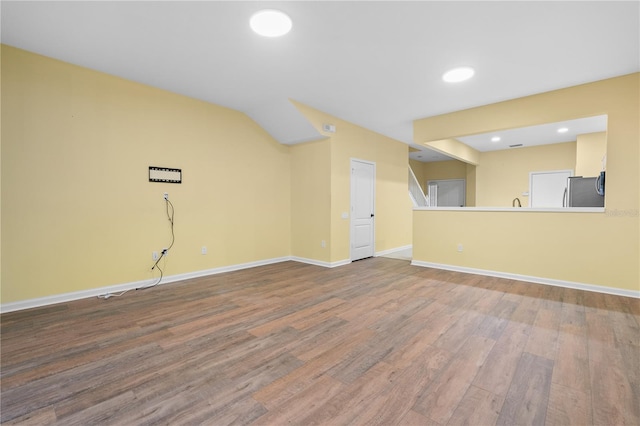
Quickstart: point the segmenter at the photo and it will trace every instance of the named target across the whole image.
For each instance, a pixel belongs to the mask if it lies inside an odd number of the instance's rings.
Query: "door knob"
[[[374,216],[373,212],[372,214],[371,212],[371,218],[375,217]]]

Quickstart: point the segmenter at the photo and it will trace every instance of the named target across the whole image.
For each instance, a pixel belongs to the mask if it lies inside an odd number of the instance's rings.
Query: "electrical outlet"
[[[202,246],[201,249],[201,253],[202,255],[206,255],[207,253],[207,248],[206,246]]]
[[[163,256],[167,256],[168,254],[168,248],[163,248],[161,253],[162,253]]]
[[[158,252],[154,251],[152,253],[152,260],[158,260]]]
[[[324,248],[326,247],[326,243],[325,240],[322,240],[321,243],[321,247]]]
[[[459,252],[463,252],[463,244],[458,244],[457,247],[457,251]]]
[[[163,195],[164,200],[168,200],[169,199],[169,195],[166,191]]]

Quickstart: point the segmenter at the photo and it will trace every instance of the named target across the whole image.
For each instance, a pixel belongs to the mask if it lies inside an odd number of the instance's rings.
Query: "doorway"
[[[375,163],[362,160],[351,159],[351,217],[350,226],[351,260],[354,261],[374,256],[375,250]]]
[[[465,179],[448,179],[446,180],[429,180],[427,183],[429,203],[431,207],[464,207],[466,203],[466,183]]]
[[[567,179],[573,175],[573,170],[555,170],[553,171],[548,171],[530,172],[529,201],[529,207],[536,208],[560,208],[564,207],[564,199],[567,186]]]

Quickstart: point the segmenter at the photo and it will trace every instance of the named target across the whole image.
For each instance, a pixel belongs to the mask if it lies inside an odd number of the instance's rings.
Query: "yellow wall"
[[[419,162],[414,160],[410,160],[410,164],[423,191],[426,195],[427,187],[427,182],[431,180],[460,179],[467,179],[467,164],[458,160],[454,160],[430,162]]]
[[[2,121],[0,118],[0,242],[2,241],[2,207],[1,209],[2,201],[2,165],[2,128]],[[2,248],[2,244],[0,243],[0,304],[2,301]],[[2,117],[2,109],[1,107],[2,103],[0,99],[0,117]],[[2,55],[0,49],[0,65],[2,61]],[[1,74],[2,76],[1,65],[0,67],[0,83],[1,81]],[[0,85],[0,93],[1,91],[1,83]]]
[[[565,213],[457,211],[414,211],[414,231],[413,260],[485,270],[631,290],[639,290],[637,270],[638,257],[636,228],[629,224],[635,218],[582,213],[569,214]],[[463,244],[463,252],[457,252],[457,244]],[[636,237],[635,245],[629,240]]]
[[[485,152],[480,153],[480,162],[476,167],[476,206],[485,207],[511,207],[513,199],[518,197],[523,207],[528,207],[528,196],[523,196],[523,192],[529,192],[529,173],[537,171],[566,170],[574,170],[576,162],[576,142],[563,143]]]
[[[456,179],[465,179],[466,183],[466,206],[475,206],[475,166],[458,160],[454,160],[431,162],[419,162],[414,160],[410,160],[410,164],[425,195],[427,195],[428,190],[427,186],[427,182],[431,180]]]
[[[576,154],[576,166],[575,175],[589,177],[598,176],[603,169],[603,158],[606,154],[606,132],[598,132],[578,135],[577,139]]]
[[[451,160],[449,161],[427,162],[424,167],[425,170],[424,175],[425,180],[424,185],[427,181],[434,180],[459,179],[466,179],[466,163],[456,160]]]
[[[479,160],[479,152],[467,145],[453,138],[424,142],[423,144],[439,152],[464,162],[472,164],[477,164]],[[418,140],[415,136],[414,134],[414,139]]]
[[[477,202],[477,192],[476,188],[477,184],[477,166],[470,164],[466,164],[466,207],[475,207]]]
[[[336,125],[336,132],[326,134],[330,136],[331,154],[331,201],[330,216],[331,220],[330,255],[331,262],[338,262],[350,258],[350,219],[342,219],[342,213],[350,211],[350,158],[376,162],[375,235],[375,252],[393,249],[411,244],[412,214],[412,207],[408,194],[407,170],[408,164],[408,145],[324,113],[299,103],[294,103],[316,128],[321,132],[323,123]],[[317,244],[316,240],[309,243]]]
[[[599,115],[608,113],[607,151],[606,213],[567,213],[448,211],[414,211],[413,248],[414,260],[583,283],[626,290],[639,290],[640,264],[639,171],[640,117],[640,73],[624,76],[420,120],[414,122],[415,141],[434,140]],[[465,246],[461,254],[456,249],[458,242]]]
[[[291,255],[291,197],[289,148],[278,144],[258,125],[242,113],[57,61],[2,45],[2,181],[2,304],[11,302],[152,278],[151,253],[167,246],[170,236],[162,194],[167,191],[175,207],[175,244],[164,264],[165,274],[171,275]],[[148,183],[148,166],[181,167],[183,184]],[[208,255],[200,255],[201,246],[208,246]]]
[[[292,210],[291,208],[292,255],[298,257],[326,262],[330,262],[331,232],[331,218],[330,214],[331,198],[331,163],[330,144],[329,140],[324,140],[295,145],[291,147],[291,194]],[[324,240],[326,244],[324,249],[320,243]]]

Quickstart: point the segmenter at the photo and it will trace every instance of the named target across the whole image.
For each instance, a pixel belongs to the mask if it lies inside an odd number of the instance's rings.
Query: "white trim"
[[[39,307],[72,301],[92,297],[96,297],[103,294],[110,293],[116,293],[137,288],[146,286],[151,284],[155,281],[149,280],[139,281],[85,290],[54,295],[8,303],[0,305],[0,314]],[[165,284],[164,281],[159,284]]]
[[[416,260],[412,260],[411,265],[445,270],[487,276],[510,279],[560,287],[589,291],[593,292],[609,294],[627,297],[640,298],[640,291],[636,291],[575,282],[531,276],[495,271],[471,268],[453,265],[441,264]]]
[[[449,265],[414,260],[410,263],[415,266],[441,269],[459,272],[525,281],[536,283],[596,292],[636,298],[640,298],[640,292],[594,285],[508,273]],[[108,293],[114,293],[137,288],[152,284],[156,280],[150,279],[103,287],[8,303],[0,305],[0,313],[5,313],[56,304],[97,296]],[[227,266],[164,277],[160,285],[167,284],[188,279],[245,269],[288,261],[292,261],[324,267],[331,268],[347,265],[351,263],[350,259],[333,262],[327,262],[292,256],[283,257]],[[377,253],[377,257],[413,247],[409,245]]]
[[[321,261],[313,259],[297,257],[293,255],[290,260],[302,263],[329,268],[332,268],[346,265],[351,263],[351,259],[346,259],[338,261],[332,262]]]
[[[124,291],[147,286],[154,283],[157,279],[149,279],[109,286],[72,292],[8,303],[0,305],[0,313],[5,313],[39,307],[61,303],[103,295],[109,293],[118,293]],[[240,270],[288,261],[293,261],[325,267],[332,268],[345,265],[350,264],[351,260],[347,259],[334,262],[326,262],[303,258],[290,256],[275,258],[226,266],[210,269],[165,276],[159,284],[162,285],[185,280],[212,275]]]
[[[150,279],[79,291],[8,303],[0,305],[0,313],[4,313],[44,306],[97,296],[109,293],[116,293],[146,286],[153,284],[158,278]],[[285,257],[275,258],[258,261],[215,268],[211,269],[166,276],[162,280],[159,285],[167,284],[188,279],[245,269],[293,260],[289,255]]]
[[[524,207],[520,208],[516,207],[414,207],[413,211],[464,211],[471,212],[475,211],[488,212],[532,212],[555,213],[605,213],[605,208],[601,207],[584,207],[550,208],[536,208]]]
[[[245,263],[226,266],[205,270],[191,272],[175,275],[168,277],[166,283],[175,282],[195,278],[217,274],[252,268],[260,266],[263,266],[292,260],[290,256],[284,256],[286,257],[275,258]]]
[[[409,249],[412,249],[412,245],[405,245],[407,246],[398,247],[390,249],[377,252],[373,255],[376,257],[385,256]]]
[[[413,207],[419,207],[419,205],[415,199],[412,193],[411,194],[411,190],[408,190],[408,193],[410,198],[412,202]]]

